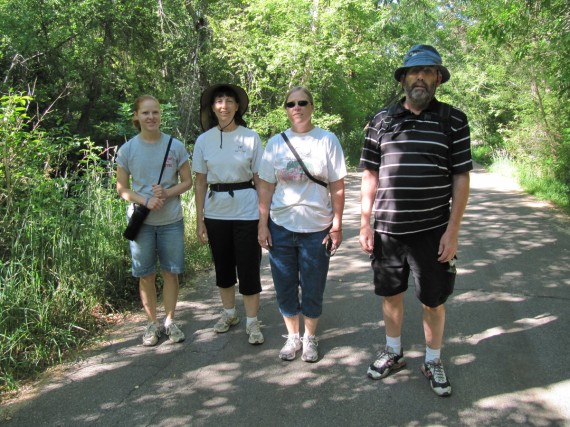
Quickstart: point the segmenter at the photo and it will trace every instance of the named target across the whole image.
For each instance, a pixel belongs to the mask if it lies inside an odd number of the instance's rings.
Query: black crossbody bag
[[[285,133],[284,132],[280,134],[287,144],[289,148],[299,163],[307,177],[316,183],[326,188],[329,186],[324,182],[312,176],[308,170],[297,152],[292,145]]]
[[[123,233],[124,237],[129,240],[135,240],[142,225],[144,221],[150,212],[150,209],[143,205],[138,204],[134,204],[134,209],[127,226]],[[161,169],[159,178],[157,184],[160,184],[163,173],[172,141],[172,137],[170,137]]]

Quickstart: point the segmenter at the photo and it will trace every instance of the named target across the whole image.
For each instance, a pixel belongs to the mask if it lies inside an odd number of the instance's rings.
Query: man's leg
[[[436,307],[429,307],[423,304],[423,323],[426,345],[433,350],[440,350],[442,346],[445,322],[445,308],[444,303]]]
[[[445,321],[445,306],[442,304],[436,307],[423,306],[423,322],[426,345],[426,353],[425,362],[421,367],[422,372],[430,382],[430,386],[435,393],[440,396],[449,396],[451,393],[451,386],[442,365],[440,357],[444,331]]]
[[[383,297],[382,307],[386,336],[386,348],[378,354],[377,358],[369,367],[367,373],[368,377],[375,379],[380,379],[385,377],[392,371],[401,368],[406,364],[401,347],[401,332],[404,314],[404,292],[393,296]]]

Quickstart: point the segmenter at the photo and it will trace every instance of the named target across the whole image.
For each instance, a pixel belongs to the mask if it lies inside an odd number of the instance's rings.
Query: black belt
[[[213,192],[228,192],[233,198],[233,191],[238,190],[251,188],[255,188],[254,184],[251,180],[243,182],[235,183],[209,184],[210,192],[209,198],[213,195]]]

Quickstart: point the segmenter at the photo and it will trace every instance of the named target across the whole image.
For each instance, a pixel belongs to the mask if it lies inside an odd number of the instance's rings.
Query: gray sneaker
[[[142,339],[143,343],[143,346],[155,346],[158,342],[159,338],[161,334],[159,329],[157,325],[153,323],[150,323],[146,326],[145,331]]]
[[[367,373],[368,377],[375,380],[381,379],[385,377],[394,370],[400,369],[406,365],[405,359],[403,357],[403,350],[400,354],[394,353],[392,348],[386,345],[386,348],[378,354],[377,358],[369,367]]]
[[[165,328],[166,332],[166,334],[171,342],[176,343],[181,342],[185,340],[185,336],[183,332],[179,329],[175,323],[171,323],[168,327]]]
[[[246,327],[246,332],[249,336],[248,342],[253,345],[260,344],[264,343],[264,337],[260,329],[261,323],[257,320],[256,320]]]
[[[283,360],[287,361],[291,361],[295,359],[297,351],[301,350],[302,346],[301,339],[298,337],[291,335],[284,335],[283,337],[288,338],[285,344],[279,353],[279,357]]]
[[[447,396],[451,395],[451,386],[449,381],[446,375],[441,362],[440,359],[436,359],[436,360],[424,363],[420,368],[425,377],[430,381],[430,386],[435,393],[439,396]]]
[[[233,316],[229,316],[225,310],[222,310],[220,318],[213,328],[215,332],[220,333],[224,333],[228,331],[230,327],[236,325],[240,322],[240,318],[237,316],[237,312]]]
[[[302,360],[306,362],[313,363],[318,360],[318,350],[317,348],[318,344],[317,340],[315,336],[303,337],[303,347]]]

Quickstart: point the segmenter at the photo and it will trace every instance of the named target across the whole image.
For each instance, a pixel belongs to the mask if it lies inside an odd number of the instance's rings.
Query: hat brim
[[[424,66],[434,66],[438,68],[442,74],[442,79],[441,83],[443,83],[447,82],[450,78],[450,74],[449,70],[445,67],[441,65],[436,65],[430,64]],[[400,67],[395,71],[394,75],[395,81],[396,79],[399,83],[400,82],[402,77],[410,67]]]
[[[249,100],[248,96],[245,90],[237,85],[229,84],[217,84],[209,87],[202,92],[200,103],[200,120],[203,131],[207,131],[212,127],[210,118],[210,114],[212,102],[212,95],[219,87],[227,87],[233,90],[238,98],[237,101],[239,105],[238,111],[243,118],[248,108]]]

